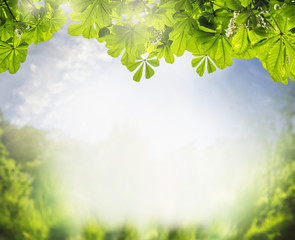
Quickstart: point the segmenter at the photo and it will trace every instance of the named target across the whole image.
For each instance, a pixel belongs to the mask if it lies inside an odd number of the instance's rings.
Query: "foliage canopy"
[[[288,84],[288,78],[295,81],[295,2],[291,0],[152,0],[69,0],[69,6],[73,10],[68,16],[73,22],[68,28],[68,33],[73,36],[81,35],[86,38],[96,38],[98,42],[105,42],[109,54],[113,57],[121,57],[121,61],[129,70],[135,72],[133,79],[138,82],[144,73],[147,79],[154,75],[154,67],[159,66],[159,59],[164,58],[166,62],[172,64],[176,58],[183,55],[185,51],[191,52],[195,57],[192,61],[192,66],[196,68],[197,73],[202,76],[207,68],[207,73],[212,73],[218,68],[223,69],[233,64],[232,59],[250,59],[258,57],[274,81]],[[1,0],[0,25],[0,72],[16,73],[21,63],[25,61],[29,44],[51,40],[53,33],[57,32],[68,19],[60,6],[68,3],[68,0],[6,0]]]

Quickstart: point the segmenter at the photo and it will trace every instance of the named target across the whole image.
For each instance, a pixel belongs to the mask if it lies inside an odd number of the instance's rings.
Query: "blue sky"
[[[255,59],[249,61],[235,60],[231,67],[200,78],[191,66],[192,57],[188,54],[176,59],[173,66],[162,62],[160,67],[155,69],[156,73],[152,79],[143,79],[138,84],[132,80],[132,74],[120,63],[120,59],[114,59],[108,56],[104,45],[92,40],[68,36],[65,27],[49,41],[30,48],[27,59],[16,74],[2,73],[0,79],[0,108],[4,111],[6,118],[18,126],[31,125],[46,129],[58,129],[75,138],[111,150],[94,150],[90,158],[74,166],[67,164],[60,168],[66,172],[64,179],[75,199],[79,199],[86,206],[96,207],[97,211],[108,218],[122,219],[127,214],[136,218],[151,218],[154,213],[164,221],[179,219],[193,220],[197,217],[207,217],[219,207],[221,202],[225,204],[233,199],[233,192],[250,177],[242,169],[258,166],[254,164],[263,154],[263,134],[267,127],[270,119],[278,118],[278,100],[294,83],[287,86],[280,83],[274,83],[259,61]],[[104,184],[111,177],[100,169],[112,169],[112,183]],[[127,195],[120,192],[122,184],[129,187],[124,188]],[[67,153],[72,162],[74,153]],[[151,200],[146,196],[160,196]],[[141,160],[142,152],[148,153]],[[121,205],[116,204],[119,195]],[[185,199],[191,200],[179,205]],[[126,153],[126,148],[133,150]],[[113,165],[120,166],[113,170]],[[135,185],[134,178],[139,184]],[[94,179],[99,175],[101,179]],[[103,193],[105,199],[100,198]],[[131,175],[130,165],[133,169]],[[110,185],[113,191],[109,191]],[[111,203],[112,207],[106,207]]]
[[[7,73],[1,74],[0,91],[0,106],[4,111],[7,118],[17,125],[31,124],[41,127],[55,127],[52,122],[56,116],[56,109],[67,105],[67,101],[71,101],[81,92],[87,95],[87,90],[96,87],[108,91],[104,99],[99,99],[100,103],[112,100],[112,104],[119,104],[123,97],[131,102],[125,104],[125,108],[138,107],[142,104],[149,108],[159,109],[159,111],[165,111],[172,116],[180,109],[189,109],[196,113],[201,110],[207,113],[211,111],[225,121],[223,113],[243,108],[246,114],[268,108],[272,109],[275,96],[287,90],[289,86],[273,82],[258,60],[234,60],[234,65],[226,69],[200,78],[190,64],[192,58],[189,54],[177,59],[173,66],[161,61],[161,67],[155,69],[157,74],[150,80],[143,79],[140,83],[132,82],[132,74],[120,62],[119,58],[113,59],[107,55],[104,45],[96,42],[94,39],[88,40],[81,37],[72,37],[67,35],[65,27],[60,32],[54,35],[53,39],[47,42],[31,46],[26,62],[22,64],[20,70],[14,75]],[[187,114],[183,112],[178,115]],[[180,105],[185,103],[185,107]]]

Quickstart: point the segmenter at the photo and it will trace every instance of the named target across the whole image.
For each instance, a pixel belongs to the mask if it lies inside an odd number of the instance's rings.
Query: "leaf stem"
[[[14,21],[18,22],[16,18],[12,12],[6,0],[3,0],[8,9],[8,10],[13,18],[14,20]]]

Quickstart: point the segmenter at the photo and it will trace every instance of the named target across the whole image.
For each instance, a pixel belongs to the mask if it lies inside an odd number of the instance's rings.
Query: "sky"
[[[222,205],[233,201],[235,192],[248,181],[253,169],[257,168],[257,161],[263,159],[264,133],[267,129],[269,121],[278,117],[278,99],[293,83],[288,86],[273,82],[258,60],[234,60],[233,66],[199,77],[191,66],[192,56],[187,53],[172,65],[162,62],[152,79],[143,79],[138,83],[132,80],[133,75],[121,64],[120,59],[108,56],[106,47],[95,40],[69,36],[64,26],[50,41],[30,46],[27,59],[16,74],[4,73],[0,75],[0,108],[4,111],[6,119],[18,126],[31,125],[43,129],[57,129],[74,138],[89,144],[89,148],[78,150],[65,150],[65,158],[59,168],[64,172],[63,179],[74,199],[73,203],[95,211],[104,219],[121,221],[126,218],[145,220],[155,218],[167,222],[185,219],[191,221],[201,218],[208,218]]]

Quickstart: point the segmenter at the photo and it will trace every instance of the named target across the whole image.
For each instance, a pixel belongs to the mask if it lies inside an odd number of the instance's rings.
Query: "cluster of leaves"
[[[191,52],[196,58],[192,60],[192,66],[197,67],[196,71],[201,77],[207,68],[208,73],[214,72],[218,68],[223,69],[233,64],[232,58],[244,59],[259,58],[270,74],[273,80],[288,83],[288,78],[295,81],[295,16],[295,4],[293,0],[225,0],[131,0],[69,0],[70,6],[73,10],[69,15],[70,19],[74,21],[68,28],[68,34],[75,36],[83,35],[86,39],[95,38],[100,42],[104,42],[110,56],[117,57],[121,56],[121,62],[131,71],[136,71],[133,78],[136,82],[140,80],[145,69],[145,78],[153,76],[155,71],[151,68],[159,65],[159,59],[164,58],[167,63],[173,63],[175,58],[183,55],[185,51]],[[1,0],[1,16],[0,68],[1,72],[8,70],[12,73],[17,71],[20,63],[25,60],[28,44],[49,40],[53,34],[64,24],[66,17],[59,6],[68,0],[44,0],[44,7],[29,0]]]
[[[20,63],[24,62],[26,59],[28,47],[31,43],[37,44],[40,42],[51,40],[53,33],[57,32],[66,21],[67,17],[59,6],[67,1],[61,0],[46,0],[42,2],[38,1],[22,0],[1,0],[0,11],[0,73],[4,72],[8,70],[11,73],[16,73],[20,67]]]
[[[154,59],[152,66],[158,66],[158,59],[164,58],[167,63],[173,63],[175,56],[181,57],[186,50],[192,53],[196,58],[192,60],[192,66],[197,68],[197,72],[201,77],[204,73],[206,66],[208,73],[214,72],[216,67],[223,69],[232,65],[232,58],[247,59],[258,57],[269,72],[274,81],[280,81],[287,84],[287,78],[295,80],[294,72],[295,66],[294,56],[295,52],[295,41],[294,36],[295,28],[295,3],[289,0],[281,1],[273,1],[229,0],[225,1],[213,0],[175,0],[169,1],[137,0],[90,1],[72,0],[69,5],[74,11],[70,14],[70,18],[78,23],[71,24],[68,30],[69,34],[76,36],[81,34],[86,38],[92,38],[96,37],[99,42],[106,42],[109,54],[114,57],[122,56],[120,61],[131,71],[137,70],[134,76],[134,80],[139,81],[142,75],[143,67],[139,62],[145,62],[146,79],[153,75],[145,58],[140,57],[149,52],[148,59]]]

